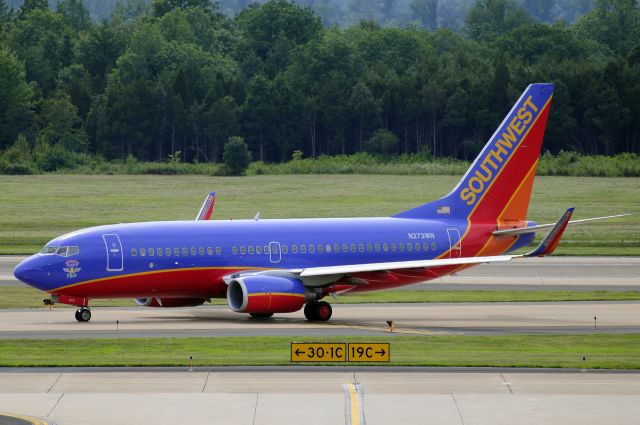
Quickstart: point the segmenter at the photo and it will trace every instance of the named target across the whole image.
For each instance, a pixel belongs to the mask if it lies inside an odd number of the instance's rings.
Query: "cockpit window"
[[[51,246],[47,246],[42,249],[41,254],[53,254],[58,255],[64,257],[69,257],[75,255],[79,253],[79,246],[65,246],[59,247]]]

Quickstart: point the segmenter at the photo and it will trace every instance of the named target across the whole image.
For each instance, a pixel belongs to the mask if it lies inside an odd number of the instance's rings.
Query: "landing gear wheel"
[[[85,308],[79,308],[75,313],[75,317],[77,321],[82,322],[88,322],[91,318],[91,312],[89,309]]]
[[[259,319],[265,319],[269,318],[273,316],[273,313],[249,313],[252,318]]]
[[[317,306],[316,309],[316,320],[319,321],[327,321],[331,318],[332,314],[332,308],[330,304],[326,302],[322,301],[319,301]]]
[[[316,301],[311,301],[306,304],[304,308],[304,314],[307,320],[311,321],[315,321],[316,319],[315,313],[318,302]]]
[[[313,301],[306,304],[304,310],[305,317],[310,321],[327,321],[331,318],[332,314],[332,308],[330,304],[326,302],[322,301],[318,302],[317,301]]]

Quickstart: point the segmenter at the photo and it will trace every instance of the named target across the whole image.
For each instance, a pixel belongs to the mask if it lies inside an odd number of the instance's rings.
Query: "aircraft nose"
[[[36,272],[36,268],[33,265],[31,258],[27,258],[18,264],[14,269],[13,273],[16,278],[21,282],[29,284],[33,283],[34,276]]]

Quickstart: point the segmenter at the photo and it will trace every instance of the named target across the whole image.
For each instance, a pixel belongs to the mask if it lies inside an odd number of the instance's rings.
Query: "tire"
[[[81,322],[88,322],[91,318],[91,311],[88,309],[79,309],[77,313],[79,316]]]
[[[318,302],[316,301],[311,301],[306,304],[304,308],[304,314],[307,320],[312,321],[316,321],[316,311]]]
[[[332,308],[330,304],[326,302],[322,301],[321,301],[317,303],[315,314],[316,320],[319,321],[325,322],[329,320],[331,318],[332,314]]]
[[[273,316],[273,313],[249,313],[252,318],[259,319],[265,319],[269,318]]]
[[[75,315],[75,319],[79,322],[83,321],[82,320],[80,316],[80,310],[78,310],[80,309],[76,310]]]

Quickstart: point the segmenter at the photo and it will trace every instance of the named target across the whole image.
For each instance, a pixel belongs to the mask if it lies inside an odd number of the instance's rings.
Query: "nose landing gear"
[[[83,307],[82,307],[75,312],[75,319],[79,322],[88,322],[91,318],[91,313],[90,309]]]

